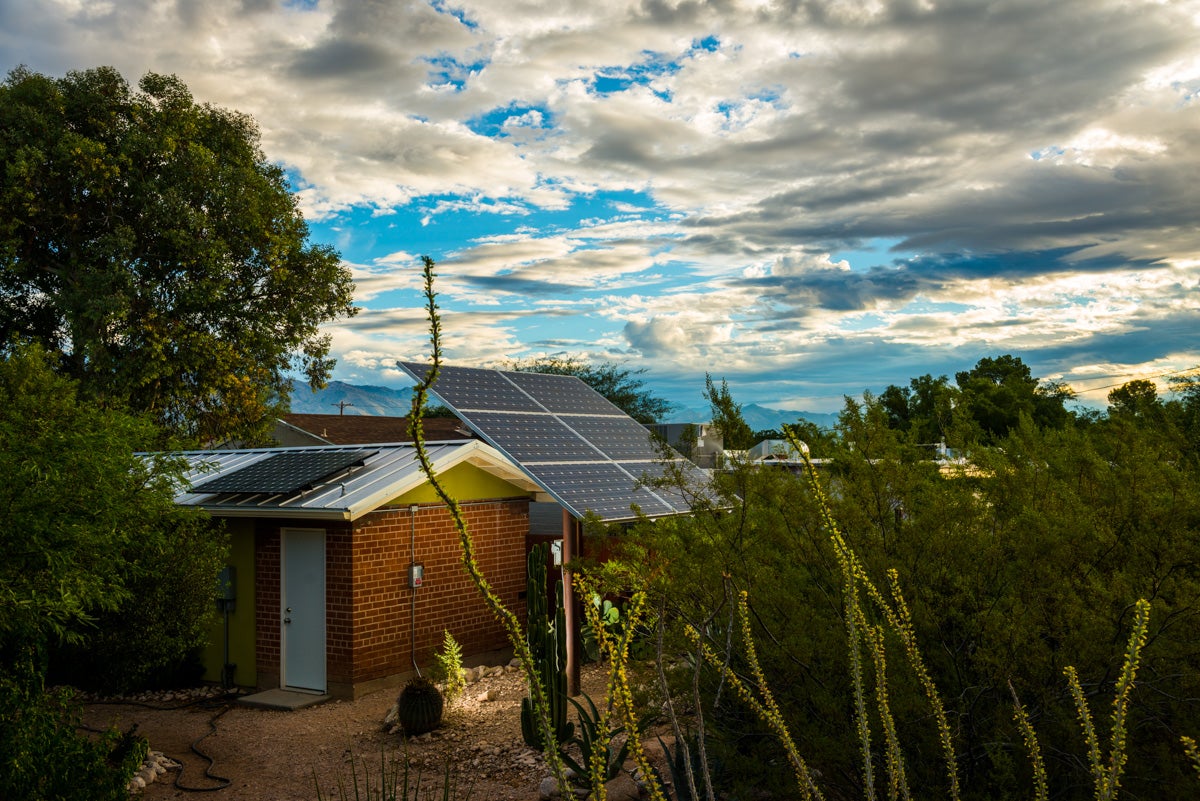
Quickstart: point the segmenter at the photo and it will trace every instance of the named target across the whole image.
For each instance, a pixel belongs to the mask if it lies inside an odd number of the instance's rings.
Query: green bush
[[[1027,710],[1045,749],[1051,794],[1061,799],[1090,796],[1086,760],[1062,668],[1075,665],[1088,697],[1110,697],[1121,668],[1123,642],[1137,598],[1149,598],[1152,610],[1139,683],[1131,700],[1129,762],[1123,787],[1147,797],[1183,797],[1194,790],[1194,779],[1179,752],[1179,737],[1200,730],[1200,657],[1191,636],[1200,617],[1200,474],[1168,429],[1102,424],[1041,430],[1024,420],[998,447],[974,450],[974,472],[949,478],[885,423],[880,408],[850,401],[821,475],[843,534],[876,585],[887,587],[887,570],[897,569],[930,674],[947,704],[965,798],[1007,799],[1026,796],[1032,778],[1012,711],[1010,682]],[[735,590],[749,590],[761,663],[785,719],[830,796],[861,797],[860,755],[854,747],[853,698],[839,570],[820,511],[804,479],[782,470],[746,469],[719,477],[728,509],[644,525],[622,540],[624,565],[655,570],[630,582],[649,581],[673,623],[691,623],[724,651]],[[740,759],[766,742],[767,730],[754,718],[731,714],[728,688],[711,675],[701,685],[711,750],[729,787],[762,787],[787,769],[766,749],[755,759]],[[944,787],[939,741],[919,682],[898,655],[903,646],[888,634],[890,701],[914,789]],[[686,653],[689,645],[668,637],[667,653]]]
[[[0,776],[0,798],[29,801],[128,801],[127,783],[144,761],[148,751],[147,742],[132,730],[122,733],[114,729],[92,736],[79,732],[80,710],[68,691],[61,689],[46,691],[30,659],[21,659],[11,672],[0,675]]]
[[[443,685],[443,692],[447,702],[452,702],[464,692],[466,684],[465,673],[462,662],[462,654],[461,647],[448,630],[444,630],[443,647],[435,654],[434,663],[433,678]]]

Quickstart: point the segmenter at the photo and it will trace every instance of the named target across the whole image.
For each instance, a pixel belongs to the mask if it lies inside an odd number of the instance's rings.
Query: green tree
[[[908,387],[889,386],[879,395],[879,401],[887,415],[889,427],[907,433],[914,442],[928,445],[948,441],[952,438],[955,405],[959,394],[957,390],[949,385],[949,380],[945,375],[934,378],[930,373],[911,380]]]
[[[590,363],[579,357],[557,355],[529,360],[513,362],[510,368],[517,371],[574,376],[579,378],[635,420],[644,424],[652,424],[660,421],[670,412],[672,405],[667,401],[655,395],[645,384],[645,380],[641,376],[646,372],[644,368],[631,369],[612,362]]]
[[[151,658],[182,657],[185,650],[198,645],[209,612],[216,574],[224,553],[224,538],[207,530],[206,517],[174,505],[174,491],[182,465],[165,458],[140,458],[130,445],[154,436],[151,422],[113,410],[98,409],[77,396],[74,382],[54,373],[51,357],[36,346],[16,346],[0,363],[0,476],[0,603],[0,653],[11,655],[31,649],[39,653],[59,642],[82,644],[94,633],[97,617],[112,614],[115,623],[149,614],[143,605],[157,602],[159,619],[177,619],[176,653]],[[134,595],[139,581],[171,582],[167,590],[145,598]],[[155,642],[158,631],[126,631],[126,637]]]
[[[1022,415],[1027,415],[1039,426],[1062,428],[1071,417],[1065,406],[1065,402],[1075,396],[1067,385],[1055,382],[1040,384],[1020,358],[1009,354],[982,358],[972,370],[956,372],[956,380],[962,405],[977,427],[984,442],[994,443],[1016,428]]]
[[[754,433],[742,415],[741,404],[735,403],[726,381],[722,379],[720,387],[716,386],[710,374],[706,373],[705,399],[709,401],[713,424],[722,435],[724,450],[747,450],[756,444]]]
[[[1161,419],[1163,408],[1157,393],[1157,388],[1153,382],[1144,380],[1135,380],[1112,390],[1107,396],[1109,403],[1108,412],[1109,416],[1126,416],[1137,420],[1148,421]]]
[[[288,404],[292,371],[301,371],[313,387],[322,387],[332,368],[329,337],[320,333],[322,323],[353,314],[351,274],[331,248],[307,244],[308,230],[281,167],[268,161],[260,149],[258,129],[248,116],[196,102],[177,77],[147,73],[134,91],[114,69],[102,67],[54,79],[18,67],[0,87],[0,323],[0,342],[35,341],[62,355],[56,369],[80,382],[80,391],[104,406],[146,412],[171,429],[198,442],[263,436],[275,411]]]

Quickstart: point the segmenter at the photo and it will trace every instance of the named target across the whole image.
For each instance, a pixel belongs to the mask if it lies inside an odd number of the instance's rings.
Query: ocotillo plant
[[[537,669],[537,677],[541,683],[549,705],[550,720],[558,743],[564,743],[572,737],[574,726],[566,721],[568,700],[566,676],[566,633],[562,583],[558,583],[556,589],[556,608],[552,619],[547,604],[547,579],[546,562],[549,546],[543,543],[536,546],[530,552],[527,565],[527,641]],[[522,732],[525,742],[530,746],[545,750],[546,746],[538,731],[530,697],[522,698],[521,715]]]

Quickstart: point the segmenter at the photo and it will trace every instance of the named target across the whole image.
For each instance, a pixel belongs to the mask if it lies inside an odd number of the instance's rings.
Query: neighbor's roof
[[[340,446],[194,451],[177,454],[187,459],[190,468],[184,477],[190,484],[175,496],[176,504],[202,508],[218,517],[296,517],[312,519],[354,520],[374,510],[386,502],[423,485],[427,480],[416,458],[415,448],[410,442]],[[257,464],[261,467],[274,456],[301,453],[300,460],[327,458],[353,460],[352,464],[329,475],[323,475],[304,488],[288,492],[244,491],[204,492],[204,484],[222,477],[232,478],[235,473]],[[496,449],[478,440],[459,440],[427,444],[427,452],[436,472],[443,472],[460,464],[469,463],[529,492],[538,492],[538,487]],[[253,481],[243,481],[246,487],[253,486]]]
[[[381,442],[398,443],[411,441],[408,417],[289,413],[280,418],[281,424],[319,438],[331,444],[340,445],[377,443]],[[470,439],[476,438],[469,428],[456,418],[422,418],[424,437],[427,441]]]

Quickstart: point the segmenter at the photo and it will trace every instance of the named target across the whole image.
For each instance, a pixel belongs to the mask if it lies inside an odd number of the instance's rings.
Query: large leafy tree
[[[635,420],[644,424],[657,423],[671,411],[671,403],[655,395],[645,384],[645,380],[641,377],[645,372],[644,368],[633,369],[611,362],[591,363],[579,357],[558,355],[514,362],[511,366],[515,371],[576,376]]]
[[[1072,416],[1065,408],[1065,402],[1075,396],[1067,385],[1053,382],[1041,382],[1031,374],[1030,368],[1017,356],[1006,354],[1001,356],[981,358],[972,370],[955,373],[960,401],[969,417],[973,419],[984,441],[993,444],[1016,428],[1022,415],[1028,415],[1037,426],[1063,428]]]
[[[151,436],[152,423],[120,411],[99,409],[77,396],[75,382],[52,371],[53,357],[37,346],[16,346],[0,362],[0,518],[0,670],[24,651],[42,652],[59,643],[83,643],[96,631],[95,620],[113,614],[115,627],[130,620],[134,607],[140,620],[154,615],[143,587],[165,582],[170,590],[158,599],[157,617],[172,621],[172,636],[178,635],[174,653],[154,653],[169,661],[199,643],[209,613],[216,573],[224,554],[224,538],[209,530],[204,517],[174,504],[174,490],[182,466],[169,458],[140,458],[131,444]],[[130,650],[138,655],[157,650],[158,630],[133,632],[126,629],[126,636],[137,636],[140,642]]]
[[[265,160],[254,121],[242,114],[196,102],[177,77],[147,73],[136,91],[111,67],[71,73],[59,80],[18,68],[0,89],[0,348],[15,340],[36,341],[62,356],[60,367],[96,403],[148,412],[171,429],[201,441],[258,436],[291,392],[290,373],[300,370],[314,387],[323,385],[331,369],[328,337],[320,333],[321,324],[354,313],[351,276],[332,248],[308,244],[308,230],[281,168]]]

